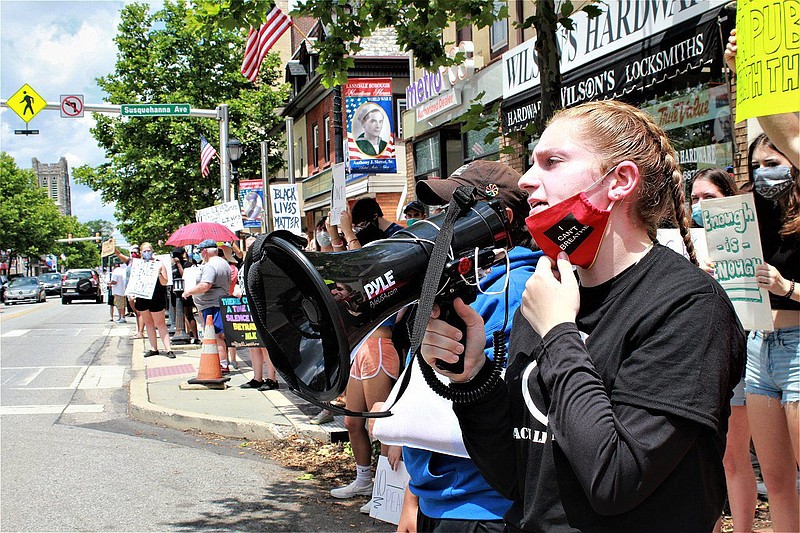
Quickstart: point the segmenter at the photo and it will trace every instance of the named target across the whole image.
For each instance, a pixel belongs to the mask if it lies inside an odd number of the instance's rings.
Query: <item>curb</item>
[[[318,426],[309,424],[306,417],[284,393],[277,391],[283,400],[276,401],[274,392],[272,399],[279,413],[287,419],[291,425],[282,425],[239,418],[210,416],[203,414],[169,408],[150,402],[144,357],[144,339],[134,339],[133,343],[128,408],[129,415],[136,420],[147,423],[179,430],[197,430],[233,438],[242,438],[252,440],[273,440],[295,435],[310,437],[327,442],[331,440],[330,433]]]

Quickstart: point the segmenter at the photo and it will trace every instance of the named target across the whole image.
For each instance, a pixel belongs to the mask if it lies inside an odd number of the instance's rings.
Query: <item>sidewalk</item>
[[[239,370],[225,375],[231,377],[226,390],[181,390],[180,386],[197,375],[201,353],[199,345],[173,345],[176,359],[169,359],[162,355],[145,358],[146,339],[132,340],[132,358],[129,403],[129,415],[140,421],[181,430],[193,429],[225,436],[255,440],[267,440],[297,434],[316,438],[325,442],[346,440],[347,434],[342,417],[338,417],[332,422],[321,426],[309,424],[309,414],[313,416],[320,410],[290,392],[278,375],[281,389],[262,392],[238,387],[252,378],[252,370],[241,356],[247,356],[247,349],[238,350]]]

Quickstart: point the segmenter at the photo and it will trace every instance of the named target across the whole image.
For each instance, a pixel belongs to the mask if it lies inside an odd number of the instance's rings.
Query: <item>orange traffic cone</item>
[[[213,318],[210,314],[206,319],[206,323],[204,327],[200,362],[197,378],[188,380],[188,384],[222,384],[230,380],[230,377],[223,377],[216,342]]]

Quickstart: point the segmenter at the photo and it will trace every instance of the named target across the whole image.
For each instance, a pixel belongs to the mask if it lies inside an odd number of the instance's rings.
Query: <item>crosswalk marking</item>
[[[83,375],[78,386],[79,389],[101,389],[118,388],[122,387],[125,368],[124,366],[109,366],[91,366]]]
[[[63,336],[102,337],[106,336],[115,337],[125,337],[131,334],[133,330],[133,326],[112,327],[108,325],[99,330],[92,328],[45,328],[12,330],[1,334],[0,337],[4,338],[21,337],[29,333],[32,335],[57,336]]]
[[[21,329],[19,330],[13,330],[2,334],[1,337],[19,337],[24,335],[28,332],[32,330],[28,329]]]
[[[104,412],[104,406],[100,404],[75,404],[73,405],[31,405],[9,406],[0,406],[0,415],[21,415],[44,414],[61,414],[62,412],[66,414],[87,413],[100,413]]]

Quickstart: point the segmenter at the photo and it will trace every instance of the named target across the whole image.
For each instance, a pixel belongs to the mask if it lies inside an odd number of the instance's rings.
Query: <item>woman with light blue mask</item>
[[[734,525],[740,527],[743,523],[745,527],[751,524],[757,501],[757,488],[755,475],[751,465],[750,448],[751,435],[745,402],[744,375],[734,389],[730,400],[731,412],[729,419],[726,447],[723,461],[727,486],[728,498]],[[692,220],[699,226],[703,228],[701,201],[732,196],[739,193],[737,185],[729,173],[719,167],[700,170],[693,178],[691,194]],[[706,259],[706,264],[700,266],[710,274],[714,276],[714,263]]]

